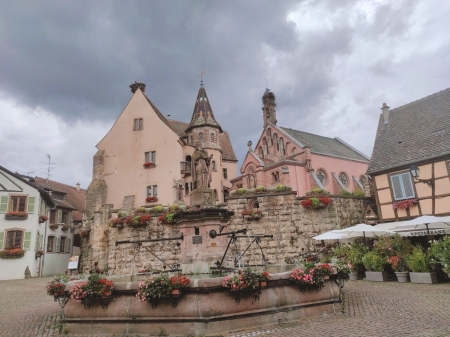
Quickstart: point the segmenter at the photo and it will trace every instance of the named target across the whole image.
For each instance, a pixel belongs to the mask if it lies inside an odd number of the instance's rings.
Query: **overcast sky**
[[[392,109],[450,87],[450,2],[440,0],[350,1],[250,1],[0,1],[0,165],[23,174],[46,177],[47,153],[55,164],[50,178],[73,186],[79,181],[84,189],[90,184],[95,146],[108,131],[131,97],[129,85],[135,81],[146,82],[146,93],[162,113],[174,119],[189,122],[200,83],[198,75],[203,69],[205,87],[217,120],[230,134],[240,167],[250,139],[255,144],[262,130],[261,98],[267,86],[276,94],[278,125],[331,137],[339,137],[370,157],[382,103],[386,102]]]

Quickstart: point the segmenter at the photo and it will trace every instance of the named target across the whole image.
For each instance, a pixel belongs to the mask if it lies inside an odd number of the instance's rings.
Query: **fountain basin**
[[[69,333],[94,333],[177,335],[210,335],[224,332],[289,322],[301,319],[321,316],[325,313],[332,314],[339,311],[339,287],[333,282],[326,282],[320,291],[313,290],[301,291],[299,286],[289,281],[290,272],[272,274],[266,288],[262,288],[258,298],[258,289],[244,290],[240,292],[233,292],[221,286],[224,277],[196,279],[191,280],[191,287],[182,293],[174,308],[169,298],[159,300],[156,307],[147,302],[138,301],[135,296],[139,281],[117,283],[107,308],[103,309],[100,303],[94,302],[90,309],[85,309],[82,304],[70,299],[64,309],[66,326]]]

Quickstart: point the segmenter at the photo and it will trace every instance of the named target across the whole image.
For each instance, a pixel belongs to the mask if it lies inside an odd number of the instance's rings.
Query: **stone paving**
[[[427,285],[423,284],[400,284],[393,282],[384,283],[360,281],[350,281],[345,285],[341,310],[334,315],[292,323],[242,331],[235,331],[224,335],[228,337],[239,337],[262,336],[266,337],[283,336],[323,336],[346,337],[419,336],[450,337],[450,284]],[[65,333],[64,327],[60,322],[61,309],[53,298],[45,295],[45,285],[51,278],[41,278],[26,280],[0,281],[0,337],[38,337],[43,336],[94,337],[94,335],[75,335]],[[125,335],[110,335],[102,334],[95,337],[124,337]],[[133,334],[128,337],[139,337]]]

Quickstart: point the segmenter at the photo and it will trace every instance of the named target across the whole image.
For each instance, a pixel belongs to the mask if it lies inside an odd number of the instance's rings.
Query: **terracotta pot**
[[[266,287],[267,285],[267,281],[260,281],[260,286],[262,287]]]
[[[180,295],[180,289],[172,289],[171,294],[174,295]]]
[[[112,290],[108,291],[102,293],[102,297],[110,297],[111,295],[111,291]]]
[[[241,286],[242,289],[248,288],[248,284],[244,283],[242,283]]]
[[[329,275],[324,275],[324,280],[328,280],[329,279]]]

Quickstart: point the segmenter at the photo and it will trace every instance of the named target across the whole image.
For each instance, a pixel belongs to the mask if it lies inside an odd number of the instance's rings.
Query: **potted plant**
[[[435,259],[443,265],[443,271],[447,273],[448,274],[450,274],[450,236],[444,236],[443,238],[438,241],[435,240],[431,242],[431,252]]]
[[[409,274],[406,261],[411,252],[413,247],[409,240],[403,237],[398,234],[392,236],[388,235],[380,237],[374,244],[373,250],[375,251],[387,261],[388,261],[395,273],[397,278],[398,282],[408,282],[408,274]]]
[[[110,298],[114,287],[114,282],[105,278],[102,278],[100,274],[94,273],[89,276],[87,281],[80,282],[75,285],[71,290],[71,298],[79,302],[81,302],[90,307],[90,302],[98,298]]]
[[[316,188],[306,192],[305,195],[307,198],[304,199],[300,202],[303,207],[308,208],[321,208],[326,206],[332,202],[332,201],[331,197],[330,199],[327,191],[320,188]]]
[[[66,275],[57,275],[49,282],[48,283],[46,287],[47,293],[47,295],[56,297],[64,296],[65,294],[65,289],[67,285],[68,280],[68,276]]]
[[[260,287],[266,287],[267,285],[267,281],[269,280],[270,276],[268,272],[266,271],[262,271],[258,273],[259,283],[260,281]]]
[[[152,162],[146,162],[143,164],[144,168],[146,168],[155,167],[156,165]]]
[[[55,223],[51,223],[48,225],[50,229],[55,230],[59,228],[59,225]]]
[[[26,251],[20,248],[7,247],[5,250],[1,250],[0,253],[0,258],[7,259],[9,259],[20,258],[24,256]]]
[[[178,275],[170,277],[170,281],[172,286],[171,294],[174,295],[180,295],[181,293],[181,289],[188,288],[190,285],[190,279],[183,275]]]
[[[262,214],[262,211],[258,209],[252,209],[254,208],[248,210],[244,210],[242,213],[243,217],[249,219],[256,218],[260,218]]]
[[[318,281],[313,264],[306,263],[305,266],[297,268],[292,271],[290,276],[290,280],[294,282],[300,286],[300,289],[303,293],[309,287],[318,285],[317,282]]]
[[[138,289],[136,296],[139,300],[151,302],[158,299],[170,296],[172,288],[172,284],[167,274],[164,273],[157,276],[150,276],[147,280],[139,282]]]
[[[149,196],[146,198],[146,202],[150,203],[155,202],[159,201],[157,200],[159,199],[155,196]]]
[[[231,290],[232,291],[238,291],[242,289],[242,286],[244,283],[242,276],[242,275],[237,274],[233,274],[225,277],[222,283],[222,286]]]
[[[45,222],[46,221],[49,219],[48,216],[44,215],[39,215],[39,217],[38,222],[41,223]]]
[[[260,274],[252,270],[248,267],[242,273],[239,271],[241,273],[242,279],[243,282],[242,287],[250,287],[254,289],[258,286],[259,286],[260,278]]]
[[[369,252],[363,257],[362,261],[366,269],[366,281],[387,281],[388,277],[388,273],[384,269],[384,265],[387,261],[385,259],[374,251]]]
[[[367,247],[361,242],[354,241],[350,244],[344,247],[342,251],[346,256],[348,262],[352,265],[353,269],[349,276],[350,280],[358,280],[359,268],[363,263],[362,259],[368,251]]]
[[[427,252],[423,251],[419,245],[413,248],[412,252],[407,261],[408,267],[413,271],[409,273],[412,284],[413,283],[437,283],[437,277],[435,272],[430,272],[431,268],[431,261],[430,256]]]
[[[409,272],[407,268],[407,264],[405,259],[401,257],[395,255],[395,256],[390,257],[388,261],[395,273],[397,278],[398,283],[404,283],[408,282],[409,277]]]
[[[353,271],[353,266],[351,263],[343,261],[344,260],[337,259],[334,263],[334,267],[336,271],[336,278],[347,279],[349,278],[349,274]]]
[[[332,275],[334,273],[334,269],[333,268],[330,264],[326,263],[321,263],[323,264],[316,265],[315,268],[315,276],[323,280],[328,280],[331,274]]]
[[[127,220],[127,224],[132,227],[147,225],[150,220],[151,220],[151,216],[146,214],[141,214],[143,213],[132,216],[130,216]]]

